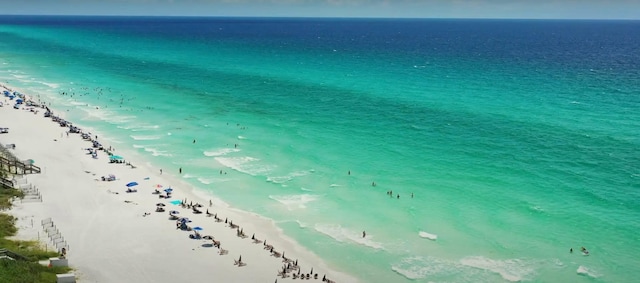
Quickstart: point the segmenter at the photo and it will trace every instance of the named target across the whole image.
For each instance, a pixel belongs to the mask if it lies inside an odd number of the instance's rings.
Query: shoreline
[[[196,279],[210,280],[213,275],[225,282],[271,282],[275,279],[282,282],[291,280],[296,271],[287,273],[288,277],[278,276],[278,271],[292,262],[283,260],[283,256],[299,262],[301,273],[318,274],[318,282],[323,276],[336,282],[359,282],[355,278],[345,273],[330,269],[323,260],[286,235],[269,219],[257,214],[236,209],[212,195],[207,199],[208,192],[201,192],[177,176],[153,168],[153,164],[137,159],[139,154],[117,151],[134,157],[125,159],[136,167],[110,163],[106,152],[98,150],[96,160],[83,149],[92,146],[77,134],[65,134],[67,128],[59,127],[47,118],[40,117],[46,110],[39,107],[37,113],[21,109],[17,110],[7,103],[8,99],[3,94],[0,99],[5,104],[0,110],[1,127],[9,127],[9,133],[0,136],[0,142],[16,144],[15,155],[22,159],[34,159],[36,164],[42,168],[42,174],[25,176],[26,182],[35,186],[42,195],[42,203],[16,203],[10,213],[18,218],[18,239],[48,241],[38,223],[50,217],[56,224],[69,246],[68,257],[71,267],[75,268],[80,282],[163,282]],[[202,227],[201,235],[210,235],[221,242],[221,249],[211,247],[212,240],[191,240],[187,235],[195,233],[176,230],[174,221],[168,221],[170,210],[179,211],[179,216],[189,217],[193,225]],[[246,236],[255,233],[256,239],[267,240],[267,244],[239,237],[223,222],[217,222],[203,212],[207,209],[222,219],[226,218],[236,223]],[[190,209],[170,204],[170,201],[186,199],[190,202],[202,204],[201,214],[194,214]],[[152,193],[159,185],[173,188],[172,199],[162,199]],[[138,182],[137,193],[126,193],[126,184],[132,181]],[[165,203],[165,212],[155,212],[156,203]],[[101,176],[116,175],[116,181],[101,181]],[[234,263],[240,256],[246,265],[239,268]],[[175,267],[187,271],[176,277]],[[275,253],[264,249],[265,245],[273,245]],[[100,141],[109,139],[97,132]],[[0,91],[13,88],[2,84]],[[220,250],[228,250],[228,254],[219,255]],[[126,275],[139,274],[131,278]]]

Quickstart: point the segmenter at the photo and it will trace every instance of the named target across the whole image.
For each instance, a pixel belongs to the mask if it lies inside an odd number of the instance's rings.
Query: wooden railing
[[[41,168],[37,166],[32,164],[29,162],[28,164],[22,161],[17,160],[13,159],[9,159],[5,157],[0,156],[0,170],[3,169],[7,172],[11,174],[21,175],[24,174],[28,174],[41,173]]]
[[[15,260],[19,260],[28,261],[28,258],[24,256],[6,249],[0,249],[0,258],[5,257],[5,256]]]
[[[15,188],[14,182],[3,177],[0,177],[0,187],[5,188]]]

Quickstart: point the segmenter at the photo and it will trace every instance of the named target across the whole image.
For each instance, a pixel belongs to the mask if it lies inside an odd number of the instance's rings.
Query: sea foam
[[[383,244],[372,240],[375,236],[369,235],[363,239],[362,232],[348,229],[337,224],[315,224],[315,230],[332,238],[340,242],[350,242],[362,245],[376,249],[383,249]]]
[[[319,197],[318,195],[304,194],[298,195],[270,195],[269,198],[277,201],[286,206],[288,210],[301,209],[306,208],[306,204],[313,201],[316,201]]]
[[[596,278],[600,276],[598,273],[584,266],[580,265],[577,269],[576,272],[578,275],[582,275],[594,278]]]
[[[157,140],[162,138],[162,136],[160,135],[130,135],[130,137],[134,140]]]
[[[460,260],[460,264],[467,266],[489,271],[499,274],[504,279],[511,282],[518,282],[524,280],[526,276],[533,273],[534,269],[526,264],[523,260],[517,259],[495,260],[481,256],[469,256]]]
[[[296,177],[304,176],[310,173],[310,171],[296,171],[288,174],[284,176],[271,176],[267,177],[267,182],[271,182],[275,183],[280,184],[293,180]]]
[[[424,238],[435,241],[438,237],[437,235],[422,231],[421,231],[418,233],[421,238]]]
[[[233,152],[238,152],[241,150],[234,148],[217,148],[219,149],[215,149],[202,152],[204,156],[213,157],[219,156],[223,156]]]
[[[273,169],[272,166],[260,163],[259,159],[247,156],[239,157],[221,157],[219,156],[214,159],[221,164],[234,170],[247,174],[254,176],[265,175],[269,173]]]
[[[395,272],[409,279],[414,280],[422,279],[431,276],[444,276],[455,273],[459,274],[461,271],[457,263],[444,260],[433,257],[413,256],[402,258],[399,262],[398,262],[391,265],[391,269]]]

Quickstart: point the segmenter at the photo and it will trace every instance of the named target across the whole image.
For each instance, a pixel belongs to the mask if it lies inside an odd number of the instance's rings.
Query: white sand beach
[[[297,260],[301,275],[312,272],[310,281],[322,282],[323,275],[336,282],[358,282],[355,278],[330,268],[318,257],[285,235],[268,219],[232,208],[212,196],[213,205],[203,192],[197,192],[179,179],[178,173],[167,170],[161,175],[159,168],[151,166],[142,160],[131,160],[126,152],[116,149],[115,154],[121,155],[136,167],[124,164],[110,163],[106,151],[97,151],[97,158],[92,158],[86,149],[92,147],[91,141],[83,140],[80,134],[66,134],[69,129],[44,117],[45,109],[23,106],[17,111],[7,97],[0,96],[4,106],[0,108],[0,127],[8,127],[10,132],[0,135],[0,144],[15,144],[14,154],[22,160],[31,159],[42,169],[42,173],[26,175],[24,182],[35,186],[43,197],[41,202],[16,201],[10,213],[18,218],[19,239],[38,240],[52,248],[52,243],[43,230],[41,222],[50,218],[68,246],[67,258],[80,282],[296,282],[292,275],[299,272],[293,268],[286,278],[277,275],[287,264],[282,255],[291,260],[290,267]],[[195,232],[176,229],[176,220],[169,220],[172,209],[178,211],[180,217],[188,217],[191,221],[187,226],[203,228],[199,232],[201,236],[209,235],[221,243],[221,249],[213,246],[211,240],[189,238]],[[188,203],[202,205],[200,214],[194,214],[193,209],[169,203],[186,199]],[[153,193],[156,188],[161,192],[168,187],[174,189],[171,198],[165,199]],[[265,248],[265,244],[251,239],[253,234],[260,240],[266,240],[274,249],[274,253]],[[128,182],[137,182],[136,192],[126,193]],[[116,175],[116,181],[102,181],[101,176]],[[157,203],[164,204],[165,212],[155,212]],[[220,218],[220,222],[207,215],[206,210]],[[240,228],[247,237],[243,238],[236,235]],[[236,230],[225,221],[240,225]],[[244,267],[233,263],[240,258]],[[104,140],[98,132],[98,141]],[[219,254],[222,248],[227,254]],[[313,274],[319,274],[315,280]],[[109,149],[109,144],[102,145]]]

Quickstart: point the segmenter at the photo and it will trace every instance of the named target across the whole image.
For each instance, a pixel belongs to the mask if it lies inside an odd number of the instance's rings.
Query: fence
[[[57,251],[61,251],[63,247],[68,251],[70,250],[68,244],[56,226],[51,218],[47,218],[43,220],[42,219],[41,224],[44,230],[48,237],[55,247]]]
[[[18,186],[20,190],[24,193],[24,197],[21,200],[21,202],[42,202],[42,196],[38,189],[34,186],[31,184],[19,184]]]

